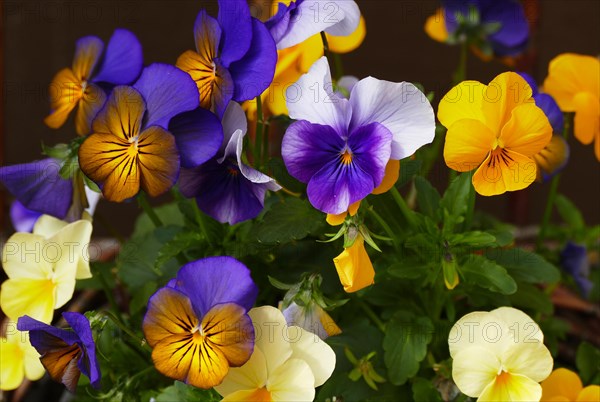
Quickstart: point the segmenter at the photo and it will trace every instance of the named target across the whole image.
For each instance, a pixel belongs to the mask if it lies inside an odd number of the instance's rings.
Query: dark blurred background
[[[134,32],[143,44],[145,64],[155,62],[174,63],[181,52],[194,47],[192,29],[196,14],[203,7],[216,16],[216,1],[211,0],[59,1],[9,1],[2,1],[2,57],[0,67],[3,71],[0,123],[0,156],[2,165],[28,162],[40,158],[40,145],[70,141],[75,135],[72,119],[59,130],[51,130],[44,125],[43,119],[49,111],[48,86],[54,74],[62,68],[71,65],[75,41],[82,36],[93,34],[107,41],[115,28],[124,27]],[[435,108],[440,98],[449,88],[451,74],[457,65],[459,49],[435,42],[424,33],[423,24],[439,5],[439,1],[357,0],[367,23],[367,36],[362,46],[354,52],[343,56],[345,72],[361,78],[370,75],[384,80],[421,82],[427,90],[436,92]],[[596,55],[600,54],[600,0],[524,0],[524,4],[532,26],[532,45],[519,65],[541,83],[546,75],[548,62],[559,53],[568,52]],[[564,172],[559,190],[572,199],[583,211],[588,224],[600,224],[600,165],[594,156],[593,146],[583,146],[574,139],[571,143],[571,160]],[[539,223],[549,185],[535,183],[527,189],[518,193],[490,198],[477,197],[478,206],[502,219],[523,225]],[[125,233],[129,232],[138,210],[136,203],[112,204],[101,202],[98,212]],[[484,62],[470,54],[467,77],[487,83],[496,75],[511,68],[497,62]],[[11,230],[7,215],[11,196],[1,189],[2,231]],[[432,180],[442,190],[446,184],[447,169],[441,162],[432,171]],[[260,13],[263,0],[258,0],[254,12]],[[103,234],[102,228],[96,228],[96,234]]]

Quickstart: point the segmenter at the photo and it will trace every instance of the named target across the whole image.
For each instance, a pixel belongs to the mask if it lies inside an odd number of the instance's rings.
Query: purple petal
[[[495,51],[499,55],[513,55],[522,51],[528,40],[529,34],[529,28],[522,4],[515,0],[487,1],[481,8],[481,20],[482,24],[493,23],[501,23],[501,28],[497,31],[489,36]]]
[[[233,99],[239,102],[255,98],[261,94],[271,83],[274,76],[277,59],[277,50],[273,39],[264,24],[253,17],[252,22],[252,42],[249,50],[242,59],[230,65],[229,70],[235,84],[235,90]]]
[[[289,6],[284,3],[280,2],[278,5],[278,9],[276,14],[269,19],[265,24],[276,43],[279,43],[283,38],[287,32],[289,27],[291,17],[296,14],[294,11],[297,7],[303,0],[298,0],[294,2],[291,2]]]
[[[90,382],[95,388],[99,388],[101,376],[100,368],[96,356],[96,348],[90,324],[87,318],[82,314],[74,312],[64,312],[62,315],[67,322],[79,338],[79,345],[83,348],[84,352],[79,361],[78,366],[82,373],[83,373],[90,378]]]
[[[229,104],[222,118],[222,123],[224,136],[222,149],[220,150],[224,151],[225,147],[230,143],[231,137],[236,130],[241,130],[244,135],[247,133],[248,125],[246,115],[244,111],[240,105],[236,102],[231,101]]]
[[[208,59],[217,55],[222,34],[222,31],[217,20],[207,14],[206,10],[201,10],[197,16],[194,25],[194,39],[197,53],[203,57]]]
[[[539,93],[533,96],[535,101],[536,105],[542,109],[546,115],[555,133],[562,133],[563,129],[564,120],[563,114],[553,97],[547,94],[543,93]]]
[[[359,127],[352,132],[348,138],[348,146],[353,154],[353,164],[356,164],[359,169],[372,177],[374,186],[377,187],[383,179],[385,172],[385,168],[390,158],[392,138],[392,134],[384,125],[377,123],[372,123],[366,126]]]
[[[29,331],[30,342],[35,349],[42,355],[47,352],[63,347],[72,345],[79,342],[79,338],[76,333],[62,329],[56,328],[27,316],[23,316],[18,319],[17,328],[20,331]]]
[[[583,245],[578,244],[568,241],[560,255],[560,260],[563,270],[573,277],[583,296],[587,298],[594,284],[588,278],[590,270],[589,261],[587,253],[587,248]]]
[[[537,84],[535,80],[530,74],[523,72],[518,72],[518,73],[527,83],[531,88],[532,90],[532,95],[534,96],[539,93],[538,92],[538,88]]]
[[[223,140],[223,130],[219,119],[211,112],[201,108],[176,115],[169,123],[169,130],[175,137],[176,143],[180,153],[181,166],[187,168],[192,168],[200,165],[215,156],[221,145]]]
[[[340,156],[344,149],[345,143],[343,139],[332,127],[318,124],[312,124],[304,120],[300,120],[289,126],[282,141],[282,157],[289,173],[297,179],[305,183],[309,182],[312,177],[328,163],[339,160]]]
[[[156,63],[149,66],[144,69],[141,76],[134,86],[142,95],[147,105],[145,128],[155,124],[167,129],[170,119],[176,115],[183,112],[195,109],[199,106],[198,90],[196,84],[188,74],[173,66],[165,64]]]
[[[442,5],[444,9],[445,21],[445,25],[448,33],[453,33],[458,26],[457,17],[458,14],[465,16],[469,16],[469,6],[478,6],[478,2],[476,0],[472,1],[456,0],[442,0]]]
[[[94,75],[93,82],[106,82],[115,85],[128,85],[134,82],[138,78],[143,66],[143,57],[141,44],[135,35],[131,32],[125,29],[116,29],[113,34],[107,45],[102,64],[100,65],[98,73]]]
[[[37,220],[42,214],[24,207],[22,203],[15,199],[12,204],[10,210],[10,217],[15,231],[20,232],[32,232],[34,226]]]
[[[213,108],[216,115],[220,118],[222,118],[228,106],[234,95],[235,89],[235,85],[230,73],[220,62],[216,61],[215,64],[216,75],[220,80],[219,82],[215,81],[213,92]]]
[[[248,51],[252,38],[252,19],[247,0],[219,0],[219,5],[218,22],[222,29],[222,38],[220,50],[220,60],[226,68],[233,62],[241,59]]]
[[[60,175],[61,162],[51,158],[24,164],[0,167],[0,181],[5,185],[9,192],[27,208],[34,211],[61,219],[65,218],[72,203],[73,191],[72,181],[63,179]]]
[[[177,289],[186,294],[190,299],[194,308],[200,319],[216,304],[227,303],[235,303],[248,310],[252,308],[256,300],[258,289],[251,277],[249,269],[242,263],[234,258],[225,256],[207,258],[188,263],[181,268],[177,275]]]
[[[102,55],[104,47],[104,42],[99,38],[95,36],[86,36],[76,40],[76,48],[73,61],[73,69],[77,77],[86,80],[90,79]]]

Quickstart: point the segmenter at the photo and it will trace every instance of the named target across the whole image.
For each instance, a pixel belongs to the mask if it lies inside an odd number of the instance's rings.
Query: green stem
[[[263,129],[264,119],[262,107],[262,100],[259,94],[256,98],[257,110],[257,114],[256,131],[254,149],[256,153],[254,156],[254,160],[256,164],[260,165],[262,158],[261,151],[262,153],[263,133]]]
[[[385,333],[385,325],[383,322],[375,313],[363,300],[359,299],[355,299],[357,303],[366,314],[381,331],[381,332]]]
[[[260,166],[264,169],[266,169],[269,159],[269,126],[268,122],[263,122],[263,141],[262,160]]]
[[[458,84],[466,79],[467,71],[468,51],[468,47],[467,40],[461,44],[461,48],[459,62],[458,66],[453,76],[453,86]]]
[[[104,276],[104,272],[98,272],[97,278],[98,277],[103,290],[105,294],[112,309],[117,312],[119,311],[119,307],[117,303],[111,288],[110,287]]]
[[[465,217],[464,226],[465,230],[469,230],[472,224],[475,206],[476,198],[476,193],[473,184],[469,182],[469,192],[467,200],[467,209]],[[467,172],[462,174],[468,174]]]
[[[390,192],[405,219],[412,228],[416,229],[418,225],[413,211],[409,208],[406,202],[395,186],[391,188]]]
[[[323,44],[324,54],[328,60],[331,60],[331,55],[328,42],[326,35],[327,34],[323,31],[320,32],[322,33],[320,33]]]
[[[135,333],[125,326],[125,324],[115,315],[109,311],[102,312],[116,325],[126,334],[135,341],[137,345],[141,346],[145,351],[151,351],[150,346],[146,342],[146,341],[138,337]]]
[[[384,230],[388,236],[393,242],[395,246],[396,243],[396,237],[394,233],[391,228],[379,214],[372,208],[370,208],[369,211]]]
[[[138,202],[140,206],[148,216],[156,228],[163,226],[163,222],[160,219],[152,207],[149,203],[147,196],[144,191],[140,191],[137,198]]]
[[[214,247],[214,243],[212,241],[205,224],[204,217],[198,206],[196,202],[193,202],[195,215],[198,224],[200,228],[204,234],[207,241],[210,247],[212,248]]]

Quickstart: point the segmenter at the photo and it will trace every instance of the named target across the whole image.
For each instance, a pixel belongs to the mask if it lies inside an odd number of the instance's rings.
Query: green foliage
[[[579,374],[582,380],[585,385],[593,384],[600,385],[600,350],[587,342],[582,342],[579,346],[576,357],[576,363]]]

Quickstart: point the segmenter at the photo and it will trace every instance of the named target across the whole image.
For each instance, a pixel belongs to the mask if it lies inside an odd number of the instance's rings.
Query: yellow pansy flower
[[[333,259],[339,277],[345,291],[349,293],[355,292],[373,284],[375,273],[373,266],[364,246],[364,238],[359,234],[352,245],[344,250],[341,254]]]
[[[269,401],[273,402],[302,401],[313,401],[315,396],[315,388],[323,384],[331,375],[335,367],[336,357],[331,347],[321,340],[317,335],[295,326],[288,326],[281,311],[271,306],[262,306],[249,311],[255,330],[256,337],[254,350],[249,360],[241,367],[231,368],[221,384],[216,386],[215,390],[224,397],[222,401]]]
[[[474,81],[464,81],[448,92],[440,102],[437,119],[448,129],[444,150],[444,156],[447,166],[462,173],[476,169],[472,180],[476,191],[481,195],[490,196],[526,188],[536,179],[537,169],[533,156],[540,152],[552,139],[552,128],[545,114],[535,103],[532,97],[532,89],[520,75],[512,72],[506,72],[497,76],[487,85]]]
[[[562,111],[567,112],[575,112],[574,125],[574,133],[576,138],[585,145],[593,143],[596,157],[600,162],[600,60],[596,57],[569,53],[565,53],[556,57],[550,62],[548,75],[544,83],[544,91],[549,94],[555,99]]]
[[[5,272],[9,279],[4,282],[0,289],[0,306],[9,319],[16,320],[23,315],[27,315],[45,323],[51,323],[54,310],[64,306],[72,297],[75,286],[76,278],[90,277],[89,266],[85,260],[93,226],[86,220],[80,220],[63,226],[50,218],[42,216],[34,229],[34,233],[16,233],[10,237],[4,246],[2,264]]]
[[[0,390],[6,391],[13,390],[19,387],[25,378],[32,381],[38,380],[44,375],[45,370],[40,361],[40,356],[30,343],[29,340],[28,332],[22,332],[17,330],[16,322],[6,321],[4,327],[1,332],[7,334],[4,336],[0,336]]]
[[[575,372],[564,368],[558,368],[552,372],[548,378],[542,382],[542,393],[541,402],[600,402],[600,386],[596,385],[591,385],[584,388],[581,380]]]
[[[521,311],[511,307],[502,307],[489,312],[473,312],[462,317],[451,329],[448,341],[450,352],[453,362],[452,376],[459,390],[470,397],[477,398],[477,402],[494,401],[510,402],[515,401],[539,401],[542,395],[542,388],[539,382],[547,378],[552,370],[553,360],[549,351],[543,343],[543,334],[538,326],[531,318]]]

